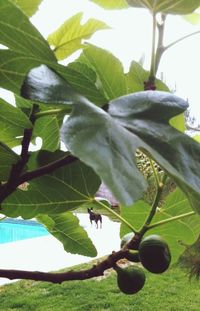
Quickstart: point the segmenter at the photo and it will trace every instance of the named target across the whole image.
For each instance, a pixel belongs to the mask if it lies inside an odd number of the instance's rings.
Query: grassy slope
[[[129,296],[122,294],[119,290],[116,284],[116,276],[114,272],[107,278],[100,280],[94,280],[66,282],[61,285],[56,285],[48,283],[27,281],[22,281],[0,287],[0,311],[7,311],[13,310],[28,311],[101,311],[105,310],[110,311],[166,311],[198,311],[200,304],[200,284],[196,281],[189,282],[188,278],[183,271],[177,268],[173,268],[162,275],[155,275],[147,273],[147,280],[144,288],[137,294]],[[87,265],[81,265],[82,269]]]

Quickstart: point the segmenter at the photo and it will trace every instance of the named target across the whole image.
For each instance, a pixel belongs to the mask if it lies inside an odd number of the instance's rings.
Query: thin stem
[[[69,107],[65,108],[60,108],[54,109],[43,111],[41,111],[35,114],[35,118],[37,119],[41,117],[47,116],[60,114],[61,113],[65,113],[70,111]]]
[[[200,30],[196,31],[187,35],[184,36],[176,40],[170,44],[164,47],[164,51],[165,51],[171,47],[184,40],[187,38],[191,37],[192,36],[200,33]]]
[[[188,217],[189,217],[196,214],[193,210],[192,212],[190,212],[183,214],[172,217],[158,222],[152,224],[148,226],[148,230],[159,226],[163,225],[167,223],[181,219]]]
[[[153,161],[149,156],[149,160],[151,167],[152,168],[156,183],[158,189],[160,182],[159,177],[157,172],[154,166]]]
[[[158,205],[159,202],[162,194],[167,177],[167,176],[165,173],[164,175],[161,182],[159,184],[157,188],[156,194],[153,202],[152,205],[151,209],[147,218],[144,224],[140,230],[139,233],[140,236],[143,236],[146,231],[149,230],[149,226],[154,216],[155,216]]]
[[[22,146],[21,150],[20,159],[12,166],[8,180],[5,184],[1,186],[0,193],[0,203],[13,192],[14,192],[16,188],[18,185],[18,180],[19,180],[25,166],[28,161],[29,157],[29,146],[31,141],[33,129],[33,126],[35,122],[35,113],[38,108],[38,106],[34,104],[31,111],[29,118],[32,124],[32,127],[28,129],[24,129],[24,133],[21,145]]]
[[[157,25],[156,19],[156,15],[154,12],[152,16],[153,18],[153,22],[152,39],[152,45],[151,56],[151,60],[150,75],[149,80],[151,80],[151,82],[154,82],[155,78],[155,53],[156,37],[156,23]]]
[[[95,203],[101,207],[102,207],[107,210],[107,211],[113,215],[117,218],[128,227],[136,234],[138,233],[136,229],[125,219],[109,207],[105,204],[100,201],[96,200],[94,200],[94,204]]]
[[[164,51],[163,41],[164,39],[164,34],[165,26],[166,16],[165,14],[161,14],[161,23],[157,23],[158,35],[158,41],[156,53],[155,62],[155,73],[156,75],[159,66],[162,55]]]

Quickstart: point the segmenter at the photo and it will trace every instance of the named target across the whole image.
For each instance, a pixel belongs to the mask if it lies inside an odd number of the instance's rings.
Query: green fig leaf
[[[133,7],[137,7],[149,9],[151,12],[156,13],[161,12],[167,14],[181,14],[179,15],[185,14],[189,14],[191,13],[200,6],[200,0],[189,0],[191,1],[185,0],[168,0],[170,1],[162,0],[126,0],[129,5]]]
[[[200,148],[199,144],[189,137],[181,133],[169,125],[169,121],[172,117],[181,113],[187,108],[188,104],[183,100],[176,96],[166,92],[150,91],[145,91],[124,96],[110,102],[109,109],[109,114],[85,100],[75,104],[71,115],[62,127],[61,136],[67,148],[75,155],[88,165],[92,167],[113,193],[117,200],[123,204],[130,205],[141,197],[146,187],[146,182],[136,166],[134,155],[137,149],[140,148],[150,154],[174,179],[187,194],[196,209],[200,212],[197,203],[200,195],[199,190],[200,177],[198,173]],[[95,154],[92,150],[98,150]],[[196,200],[192,201],[192,197]]]
[[[9,176],[11,167],[16,163],[20,160],[20,157],[11,149],[7,146],[1,142],[0,143],[0,181],[7,181],[7,180]]]
[[[76,51],[82,48],[84,48],[84,44],[82,42],[83,39],[87,39],[91,37],[96,31],[110,28],[104,22],[94,19],[90,19],[84,24],[81,23],[82,18],[84,13],[78,13],[63,23],[58,29],[48,36],[48,40],[49,44],[53,46],[55,54],[58,60],[62,60],[69,56]]]
[[[45,215],[39,215],[36,219],[44,225],[45,225],[48,231],[63,244],[64,250],[73,254],[77,254],[87,256],[94,257],[98,254],[92,242],[89,238],[86,231],[79,225],[79,219],[70,212],[67,212],[62,214],[49,216]]]
[[[196,25],[200,23],[200,14],[196,12],[193,13],[188,15],[183,16],[184,19],[188,22],[194,25]]]
[[[128,6],[127,1],[125,0],[108,0],[110,1],[104,0],[91,0],[89,1],[93,2],[106,9],[120,9],[127,8]]]
[[[39,5],[41,4],[42,0],[33,0],[29,1],[25,0],[12,0],[16,5],[20,7],[23,12],[28,16],[30,17],[35,14],[38,9]]]
[[[99,188],[101,182],[98,177],[93,171],[93,170],[77,160],[61,168],[54,171],[53,173],[42,176],[30,181],[26,191],[18,189],[7,198],[6,198],[2,204],[2,213],[10,217],[16,217],[20,216],[26,219],[35,217],[39,214],[51,214],[62,213],[71,210],[84,203],[91,201],[91,200]],[[67,156],[64,153],[55,154],[55,158],[56,160]],[[54,153],[50,156],[48,164],[52,161],[51,157],[54,157]],[[44,155],[47,159],[47,154],[45,151]]]
[[[179,189],[177,188],[173,193],[169,194],[164,205],[157,210],[156,214],[153,219],[152,224],[169,219],[172,217],[177,216],[183,214],[191,213],[191,215],[191,216],[181,218],[171,222],[166,223],[151,229],[147,231],[146,236],[153,234],[157,234],[161,236],[165,239],[168,244],[171,251],[172,257],[172,263],[176,262],[181,255],[185,250],[188,245],[192,245],[197,239],[199,235],[200,218],[198,214],[192,214],[192,209],[188,200],[184,193]],[[141,229],[149,213],[151,208],[148,204],[143,201],[138,201],[129,208],[121,206],[121,216],[131,223],[137,230]],[[121,237],[131,231],[127,226],[122,223],[120,229],[120,235]]]
[[[90,67],[96,72],[98,79],[97,81],[100,85],[106,99],[109,100],[116,98],[123,95],[127,94],[126,80],[122,63],[112,54],[108,51],[104,49],[97,47],[93,45],[89,45],[84,50],[78,60],[80,62],[86,63]]]
[[[150,73],[150,72],[144,69],[138,62],[132,61],[131,64],[129,71],[126,75],[128,89],[128,93],[130,93],[142,91],[144,90],[144,82],[147,81],[148,81]],[[156,90],[162,91],[166,91],[168,92],[170,91],[169,89],[161,80],[157,79],[155,80]]]
[[[13,146],[20,145],[24,132],[24,128],[28,129],[32,128],[32,124],[26,115],[19,109],[13,106],[2,99],[0,99],[0,129],[1,127],[0,136],[0,140],[10,147],[15,147]]]

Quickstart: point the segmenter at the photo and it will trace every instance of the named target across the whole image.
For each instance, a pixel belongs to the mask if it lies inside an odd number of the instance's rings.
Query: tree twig
[[[14,192],[17,187],[18,186],[23,183],[27,181],[29,181],[35,178],[39,177],[43,175],[48,174],[61,167],[65,165],[68,165],[77,160],[78,158],[75,157],[70,155],[67,155],[67,156],[43,166],[37,169],[30,171],[28,171],[22,174],[15,180],[15,184],[11,187],[7,187],[7,183],[1,186],[0,201],[1,202],[9,195],[13,192]]]
[[[123,258],[126,258],[126,254],[128,253],[128,250],[121,250],[117,252],[114,252],[107,257],[106,259],[99,263],[95,265],[89,269],[78,271],[71,271],[58,273],[54,273],[34,271],[11,270],[4,269],[0,269],[0,277],[2,277],[7,278],[12,280],[17,279],[25,279],[37,281],[43,281],[55,283],[61,283],[65,281],[78,280],[84,280],[103,275],[105,270],[109,269],[114,267],[117,261]]]
[[[24,133],[21,145],[22,147],[19,161],[12,166],[9,177],[7,183],[2,186],[1,188],[0,199],[0,203],[11,193],[15,190],[18,185],[18,181],[22,172],[28,161],[29,157],[29,146],[31,141],[34,123],[35,123],[35,118],[34,114],[38,108],[38,106],[34,104],[30,113],[29,119],[32,123],[32,127],[27,129],[24,129]]]

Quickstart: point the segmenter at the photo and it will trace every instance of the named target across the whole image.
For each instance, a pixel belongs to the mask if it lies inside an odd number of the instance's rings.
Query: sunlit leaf
[[[84,24],[81,23],[82,18],[84,13],[78,13],[66,21],[54,32],[48,36],[48,43],[54,47],[54,52],[58,60],[61,60],[67,57],[76,51],[84,47],[82,40],[90,38],[96,31],[110,28],[104,22],[94,19],[90,19]]]
[[[42,0],[30,0],[32,1],[26,0],[12,0],[16,5],[20,7],[23,12],[28,16],[30,17],[34,14],[35,14],[38,9],[38,6],[41,4]]]
[[[195,25],[199,24],[200,20],[200,14],[196,12],[193,13],[188,15],[183,16],[184,19],[188,22],[194,25]]]
[[[45,59],[51,61],[55,61],[55,58],[50,48],[45,40],[39,32],[30,22],[27,16],[16,6],[10,1],[5,0],[0,2],[0,43],[11,49],[11,50],[19,53],[23,56],[27,55],[29,58],[34,57],[41,59]],[[23,59],[20,62],[22,67],[24,66]]]
[[[127,2],[130,6],[137,7],[146,8],[155,13],[160,12],[172,14],[187,14],[191,13],[200,6],[200,0],[189,0],[191,1],[185,0],[168,0],[170,1],[162,0],[127,0]]]
[[[69,252],[73,254],[78,254],[86,256],[94,257],[98,254],[92,242],[89,238],[86,231],[79,225],[79,221],[76,216],[74,216],[71,212],[67,212],[59,215],[53,215],[49,216],[45,215],[41,215],[37,218],[40,222],[44,224],[50,233],[58,239],[63,245],[65,251]]]
[[[93,69],[96,73],[98,78],[98,82],[108,101],[119,96],[127,94],[126,78],[125,77],[122,63],[115,56],[109,52],[101,48],[91,45],[89,45],[83,52],[78,61],[85,63]]]
[[[181,114],[172,118],[169,122],[171,126],[182,132],[185,132],[186,130],[185,122],[185,118],[184,113]]]
[[[127,8],[128,6],[126,1],[124,0],[108,0],[110,1],[106,0],[91,0],[89,1],[93,2],[106,9],[120,9]]]
[[[192,138],[198,142],[200,143],[200,134],[198,134],[192,137]]]

